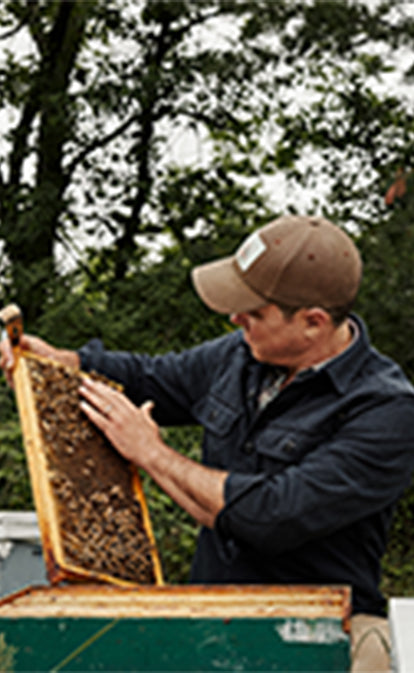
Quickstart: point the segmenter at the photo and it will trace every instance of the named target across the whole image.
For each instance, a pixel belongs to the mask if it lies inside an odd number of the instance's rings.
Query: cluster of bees
[[[68,564],[78,566],[91,571],[142,584],[154,584],[154,574],[151,543],[145,529],[140,505],[133,492],[131,468],[124,459],[110,444],[100,431],[94,427],[80,409],[79,389],[81,382],[80,374],[55,363],[29,358],[27,362],[48,466],[48,477],[58,513],[58,523],[64,555]],[[96,374],[95,378],[104,379]]]

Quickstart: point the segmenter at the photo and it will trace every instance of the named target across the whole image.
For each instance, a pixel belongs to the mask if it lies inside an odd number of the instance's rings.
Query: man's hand
[[[151,417],[153,402],[147,402],[138,408],[121,392],[95,380],[85,379],[80,389],[80,393],[84,399],[81,403],[81,408],[95,425],[102,430],[112,444],[127,460],[144,469],[172,499],[200,523],[209,527],[213,527],[218,514],[224,506],[224,485],[228,475],[225,471],[208,468],[195,462],[180,454],[163,441],[157,425]]]
[[[83,411],[96,426],[103,431],[109,440],[125,458],[139,467],[147,469],[152,450],[162,441],[158,427],[151,417],[151,411],[154,406],[152,402],[146,402],[141,407],[137,407],[121,392],[101,382],[85,378],[79,392],[84,398],[80,405]]]
[[[23,334],[20,339],[19,344],[22,350],[31,352],[39,356],[52,359],[65,365],[77,368],[79,365],[79,357],[75,351],[55,348],[39,337]],[[8,385],[13,388],[13,371],[15,364],[13,352],[9,339],[5,337],[0,344],[0,367],[3,369]]]
[[[15,365],[15,361],[12,347],[9,339],[7,337],[0,342],[0,366],[3,370],[7,381],[10,386],[13,387],[13,370]],[[51,353],[55,350],[45,342],[39,338],[24,334],[20,338],[19,344],[22,350],[29,351],[45,357],[51,357]]]
[[[1,341],[0,346],[0,366],[3,370],[7,382],[10,387],[13,387],[13,378],[12,373],[14,366],[14,359],[11,345],[10,341],[7,336]]]

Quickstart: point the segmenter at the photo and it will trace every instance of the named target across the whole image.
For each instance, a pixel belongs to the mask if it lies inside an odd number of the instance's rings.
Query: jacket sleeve
[[[232,472],[227,479],[225,487],[225,506],[217,518],[216,527],[221,537],[242,541],[258,550],[279,553],[296,548],[310,540],[329,535],[394,503],[409,484],[414,466],[414,398],[407,396],[383,403],[365,411],[346,423],[332,438],[307,454],[299,464],[291,464],[278,474],[247,474]]]
[[[155,401],[154,418],[160,425],[170,425],[191,424],[195,422],[192,413],[192,407],[199,398],[204,395],[210,384],[223,352],[234,347],[234,342],[239,339],[236,333],[206,343],[178,354],[173,352],[153,357],[143,354],[107,351],[100,340],[94,339],[79,350],[82,371],[96,371],[114,381],[121,383],[127,396],[137,405],[147,400]]]

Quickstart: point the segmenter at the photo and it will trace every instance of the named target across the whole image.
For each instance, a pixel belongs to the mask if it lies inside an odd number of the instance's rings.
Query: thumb
[[[141,406],[140,408],[143,413],[145,419],[155,427],[157,427],[157,425],[153,419],[152,418],[152,411],[155,407],[155,403],[151,400],[146,400]]]
[[[151,415],[152,409],[154,408],[155,404],[152,400],[147,400],[140,406],[141,410],[145,412],[149,415]]]

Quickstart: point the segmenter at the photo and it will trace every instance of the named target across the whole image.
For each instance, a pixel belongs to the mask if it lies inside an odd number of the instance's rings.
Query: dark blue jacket
[[[380,565],[395,503],[405,487],[409,485],[414,464],[414,390],[398,366],[371,347],[363,323],[354,316],[360,328],[360,337],[351,347],[319,370],[304,371],[261,412],[257,412],[257,396],[261,383],[269,368],[253,359],[239,331],[181,353],[154,357],[105,351],[100,341],[94,340],[80,350],[81,365],[84,370],[94,369],[123,384],[127,395],[138,404],[149,398],[155,401],[154,419],[162,425],[200,424],[204,427],[203,464],[230,471],[225,488],[225,507],[218,516],[214,530],[202,528],[193,565],[192,581],[200,583],[347,584],[352,586],[354,611],[383,615],[384,601],[379,589]]]

